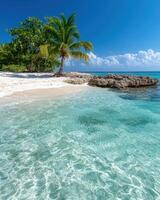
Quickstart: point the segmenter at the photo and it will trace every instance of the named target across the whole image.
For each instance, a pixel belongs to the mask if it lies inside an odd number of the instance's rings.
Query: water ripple
[[[66,98],[57,100],[49,99],[41,102],[28,104],[15,105],[7,108],[0,108],[1,114],[0,119],[1,123],[0,130],[0,199],[4,200],[9,199],[55,199],[59,200],[68,199],[100,200],[109,199],[138,199],[151,200],[160,199],[160,136],[159,132],[160,128],[160,108],[154,112],[154,106],[158,108],[155,102],[149,101],[149,108],[144,100],[128,100],[111,91],[98,89],[94,89],[82,93],[78,96],[72,95]]]

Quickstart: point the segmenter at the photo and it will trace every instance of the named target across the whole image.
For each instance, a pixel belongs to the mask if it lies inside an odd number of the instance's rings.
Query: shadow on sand
[[[3,72],[4,73],[0,73],[0,76],[3,77],[18,78],[49,78],[53,77],[54,74],[52,73],[17,73]]]

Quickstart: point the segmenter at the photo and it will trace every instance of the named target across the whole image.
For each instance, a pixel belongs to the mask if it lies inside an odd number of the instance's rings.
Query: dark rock
[[[74,72],[65,72],[61,74],[60,75],[56,73],[56,74],[53,75],[56,77],[62,77],[77,78],[83,78],[88,80],[93,77],[91,74],[84,73]]]
[[[73,84],[83,84],[88,82],[89,81],[85,78],[73,78],[65,80],[66,83]]]
[[[158,80],[157,79],[153,79],[149,77],[138,76],[122,75],[111,75],[113,74],[103,77],[95,77],[97,76],[90,78],[90,79],[88,83],[91,86],[103,87],[114,88],[122,89],[129,88],[129,87],[134,88],[150,86],[156,85],[158,82]]]

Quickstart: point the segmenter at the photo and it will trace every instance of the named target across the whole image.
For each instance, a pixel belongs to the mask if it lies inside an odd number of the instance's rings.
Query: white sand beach
[[[54,76],[50,73],[18,73],[4,72],[0,72],[0,97],[3,97],[12,95],[18,92],[18,93],[21,92],[28,91],[32,90],[32,94],[33,94],[35,90],[35,93],[40,93],[40,89],[50,89],[62,88],[61,91],[64,92],[64,87],[66,91],[68,87],[69,90],[76,90],[72,88],[84,87],[84,85],[71,85],[65,82],[64,81],[69,78],[63,77],[52,77]],[[46,94],[47,92],[49,90],[46,90]],[[57,94],[58,90],[56,90],[56,92]]]

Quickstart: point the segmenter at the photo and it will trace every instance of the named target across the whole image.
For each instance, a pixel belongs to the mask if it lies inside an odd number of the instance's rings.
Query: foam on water
[[[23,103],[19,105],[13,105],[9,107],[1,106],[0,111],[0,185],[0,199],[57,199],[61,200],[66,199],[100,200],[109,199],[139,199],[150,200],[160,199],[160,104],[157,96],[156,100],[152,97],[151,93],[155,94],[155,89],[144,91],[141,99],[138,91],[128,93],[108,91],[104,89],[93,88],[83,92],[58,99],[51,99],[30,103]]]

